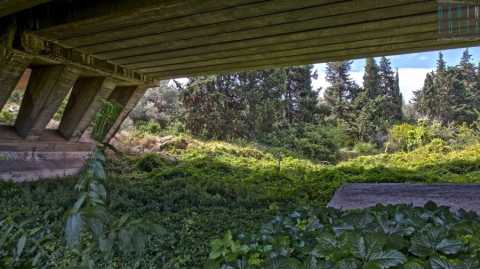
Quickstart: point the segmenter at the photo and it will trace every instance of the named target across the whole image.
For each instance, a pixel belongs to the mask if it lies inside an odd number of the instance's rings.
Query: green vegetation
[[[480,76],[467,51],[458,66],[447,67],[441,56],[436,71],[427,77],[424,88],[417,92],[409,119],[404,115],[398,77],[387,58],[367,59],[363,85],[359,86],[350,77],[351,62],[328,63],[326,80],[330,83],[321,99],[319,89],[313,89],[311,81],[316,75],[312,65],[190,78],[186,84],[162,82],[157,89],[150,89],[131,114],[125,128],[107,148],[107,161],[99,154],[89,163],[89,169],[78,178],[16,185],[0,182],[0,268],[129,268],[200,269],[208,262],[211,268],[229,269],[242,268],[401,269],[463,269],[478,268],[479,242],[475,235],[479,233],[479,216],[462,212],[454,214],[432,205],[422,209],[394,206],[347,212],[324,209],[334,192],[343,184],[350,182],[480,183],[480,119],[477,111]],[[118,105],[105,101],[103,108],[96,116],[92,136],[101,141],[120,111]],[[14,96],[0,116],[0,121],[12,123],[18,110],[18,98]],[[63,106],[55,116],[60,119]]]
[[[480,241],[478,237],[480,230],[480,219],[478,215],[461,211],[454,215],[446,208],[438,207],[433,203],[428,203],[425,208],[413,208],[406,206],[378,206],[370,209],[345,212],[327,209],[295,211],[286,216],[278,216],[266,224],[256,233],[241,236],[234,240],[231,233],[227,232],[224,238],[211,241],[212,250],[209,257],[210,261],[207,268],[247,268],[336,269],[349,268],[353,269],[368,268],[382,269],[391,268],[405,269],[418,268],[447,269],[452,268],[480,268]]]
[[[107,161],[108,179],[103,182],[108,193],[105,208],[111,214],[109,228],[126,214],[131,220],[142,219],[148,220],[163,228],[165,232],[152,234],[146,241],[145,249],[137,261],[135,253],[126,255],[119,249],[105,263],[117,268],[120,263],[129,268],[129,261],[136,261],[141,268],[202,268],[210,253],[209,242],[230,230],[235,234],[256,232],[260,226],[278,214],[284,214],[305,206],[320,208],[327,203],[336,189],[345,182],[478,182],[480,171],[480,145],[469,146],[462,150],[445,149],[433,143],[409,152],[361,157],[332,166],[294,157],[285,152],[279,155],[276,149],[244,145],[235,145],[222,142],[204,142],[184,136],[177,141],[187,141],[187,146],[173,141],[161,154],[149,154],[144,157],[123,157]],[[66,216],[80,196],[75,189],[77,178],[60,182],[56,181],[17,185],[0,183],[0,209],[1,229],[10,229],[8,225],[24,231],[9,239],[7,244],[0,246],[3,257],[15,258],[11,253],[25,240],[24,252],[20,256],[33,258],[30,253],[40,239],[46,252],[43,256],[53,265],[71,267],[85,252],[100,265],[105,258],[101,252],[88,252],[89,247],[98,245],[89,230],[84,230],[82,241],[87,250],[77,252],[65,247],[64,227],[67,220]]]
[[[94,127],[92,131],[92,137],[98,141],[103,141],[103,140],[107,134],[113,123],[120,113],[122,108],[119,104],[114,103],[104,100],[103,99],[103,104],[101,110],[96,114],[95,119],[93,125]]]

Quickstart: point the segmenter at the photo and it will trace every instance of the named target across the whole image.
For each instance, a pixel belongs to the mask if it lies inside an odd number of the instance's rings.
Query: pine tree
[[[461,58],[459,65],[457,66],[459,78],[458,79],[462,81],[464,84],[466,88],[472,88],[475,86],[476,80],[476,70],[474,65],[472,62],[472,55],[470,54],[468,49],[465,49]]]
[[[314,122],[318,107],[318,92],[314,91],[312,87],[312,78],[317,76],[313,70],[314,66],[311,65],[285,68],[286,77],[285,82],[285,95],[284,99],[285,103],[285,116],[288,123],[292,124],[295,122]]]
[[[391,97],[394,95],[395,81],[395,75],[392,69],[391,64],[389,59],[385,57],[381,57],[379,67],[380,88],[382,93],[383,95],[384,93],[387,97]]]
[[[437,103],[438,101],[436,90],[434,86],[434,79],[436,73],[432,72],[427,74],[425,79],[424,84],[422,89],[414,92],[414,101],[413,101],[415,109],[419,114],[430,119],[432,119],[438,115],[437,111],[438,107]]]
[[[439,53],[436,65],[436,73],[438,74],[445,73],[447,68],[446,63],[444,59],[443,53],[441,52],[439,52]]]
[[[443,124],[464,122],[469,123],[473,122],[476,118],[475,108],[478,104],[477,93],[478,93],[477,86],[479,81],[477,71],[471,60],[471,56],[468,50],[465,50],[459,64],[453,67],[447,66],[442,53],[439,53],[439,57],[437,63],[436,71],[427,75],[422,90],[415,93],[415,106],[419,114],[424,116],[431,120],[437,120]]]
[[[327,63],[326,76],[326,81],[331,85],[326,88],[324,95],[324,101],[331,111],[332,118],[337,120],[350,121],[351,115],[349,115],[352,107],[351,103],[359,93],[359,88],[356,84],[350,77],[349,72],[351,68],[352,61],[345,61],[341,62]]]

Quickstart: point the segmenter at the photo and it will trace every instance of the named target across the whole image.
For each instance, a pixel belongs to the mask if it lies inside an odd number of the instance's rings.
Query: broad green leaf
[[[81,213],[74,213],[69,216],[67,220],[65,230],[65,235],[68,248],[69,247],[75,247],[79,245],[80,241],[80,237],[82,226],[82,220]]]
[[[436,249],[441,252],[448,255],[457,254],[463,247],[464,246],[462,242],[458,240],[454,240],[444,239],[438,244],[437,243]]]
[[[404,269],[425,269],[422,265],[416,262],[410,261],[412,262],[408,262],[404,265]]]
[[[389,250],[389,251],[377,253],[373,253],[371,257],[370,256],[370,261],[374,261],[379,264],[380,268],[389,268],[397,266],[404,264],[407,260],[406,256],[404,255],[400,252],[396,250]]]
[[[454,266],[447,261],[443,259],[439,258],[432,258],[430,261],[430,262],[432,269],[454,269]]]
[[[19,259],[23,253],[27,239],[28,238],[24,235],[18,240],[16,248],[16,255],[17,259]]]

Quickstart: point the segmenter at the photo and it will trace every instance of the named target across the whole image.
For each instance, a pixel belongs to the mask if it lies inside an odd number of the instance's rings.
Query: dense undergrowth
[[[208,258],[210,241],[230,231],[235,234],[257,231],[261,223],[265,223],[278,214],[285,214],[297,208],[307,206],[318,208],[325,205],[339,186],[346,182],[445,182],[468,183],[480,181],[480,145],[473,145],[461,150],[454,150],[443,144],[435,142],[407,153],[383,154],[358,158],[333,166],[293,157],[285,153],[265,148],[245,145],[239,146],[221,142],[203,142],[185,137],[173,139],[175,143],[165,144],[161,154],[148,154],[142,157],[111,158],[107,163],[108,179],[104,182],[108,192],[108,211],[119,218],[127,214],[134,219],[143,218],[158,224],[165,229],[164,233],[154,235],[147,243],[139,268],[201,268]],[[34,233],[34,227],[40,227],[48,240],[45,251],[57,267],[66,266],[75,254],[65,249],[64,231],[66,215],[79,196],[74,189],[77,179],[73,178],[61,182],[55,181],[18,185],[0,183],[0,218],[11,216],[9,220],[16,228]],[[121,257],[116,257],[114,268],[131,268],[123,264]],[[32,249],[34,235],[26,240],[24,249]]]
[[[212,241],[212,250],[208,268],[249,269],[259,268],[278,269],[286,268],[293,269],[384,269],[388,268],[405,269],[472,269],[480,267],[480,241],[478,237],[480,230],[480,219],[477,214],[468,213],[462,210],[454,214],[444,207],[439,207],[430,201],[424,208],[413,208],[405,205],[393,206],[378,206],[368,209],[343,212],[333,209],[299,210],[285,216],[278,216],[266,224],[256,233],[238,236],[235,239],[229,231],[223,238]]]

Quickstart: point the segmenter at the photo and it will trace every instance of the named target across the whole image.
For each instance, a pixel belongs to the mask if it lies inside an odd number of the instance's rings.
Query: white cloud
[[[400,88],[403,95],[404,101],[408,103],[413,97],[413,92],[422,88],[424,83],[425,78],[427,74],[433,70],[429,68],[400,68],[399,70],[400,84]]]
[[[404,98],[404,101],[408,103],[413,97],[413,92],[422,88],[425,78],[427,73],[432,71],[432,69],[426,68],[399,68],[400,88]],[[318,79],[313,81],[313,87],[316,88],[322,87],[320,88],[324,89],[330,85],[325,79],[325,65],[321,64],[316,65],[318,75]],[[357,84],[362,85],[364,72],[362,71],[358,71],[356,72],[350,72],[351,77]]]

